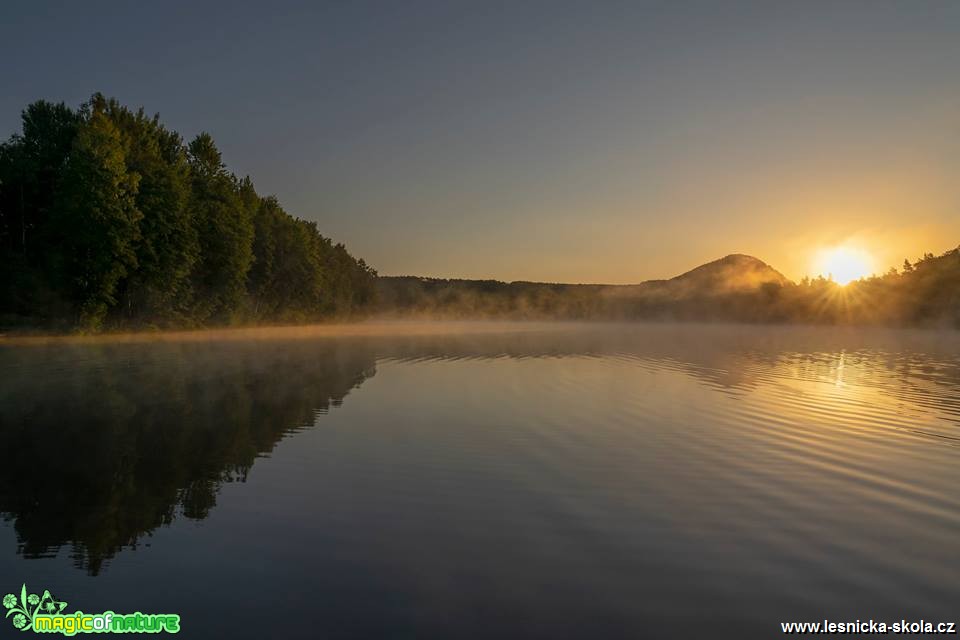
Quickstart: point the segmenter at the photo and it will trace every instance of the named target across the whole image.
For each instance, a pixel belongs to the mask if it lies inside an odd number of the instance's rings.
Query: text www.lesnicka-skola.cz
[[[902,620],[894,622],[884,622],[871,620],[863,621],[859,620],[852,622],[834,622],[827,620],[819,622],[780,622],[783,634],[936,634],[957,634],[957,626],[955,622],[930,622],[921,619],[917,621]]]

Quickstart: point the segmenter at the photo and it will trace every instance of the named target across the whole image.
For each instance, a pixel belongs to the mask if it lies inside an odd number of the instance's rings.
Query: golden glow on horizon
[[[847,246],[839,246],[822,249],[818,252],[814,267],[817,274],[830,278],[842,286],[854,281],[867,276],[873,273],[873,261],[870,255],[861,249]]]

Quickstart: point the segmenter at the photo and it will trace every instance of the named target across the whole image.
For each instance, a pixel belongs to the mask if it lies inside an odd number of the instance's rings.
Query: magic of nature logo
[[[23,631],[31,630],[36,633],[57,633],[70,636],[80,633],[178,633],[180,629],[180,616],[176,614],[145,614],[138,612],[123,614],[107,611],[100,613],[85,613],[81,611],[68,614],[63,613],[68,603],[57,599],[47,589],[41,594],[29,593],[24,583],[20,591],[19,597],[12,593],[4,595],[1,603],[6,610],[5,618],[12,618],[12,623],[15,628]]]

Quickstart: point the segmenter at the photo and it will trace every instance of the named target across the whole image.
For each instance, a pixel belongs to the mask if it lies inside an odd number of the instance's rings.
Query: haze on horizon
[[[147,5],[108,3],[57,6],[23,2],[6,3],[0,31],[0,55],[9,62],[0,99],[0,137],[19,130],[19,109],[38,98],[78,105],[95,90],[154,112],[188,137],[204,129],[214,134],[232,171],[255,176],[261,191],[276,194],[289,212],[314,221],[383,274],[544,281],[625,283],[672,276],[729,253],[754,254],[794,280],[814,272],[817,253],[838,244],[864,251],[878,273],[927,251],[938,253],[960,244],[960,82],[960,3],[943,2],[747,3],[476,3],[208,4],[172,3],[159,13]]]

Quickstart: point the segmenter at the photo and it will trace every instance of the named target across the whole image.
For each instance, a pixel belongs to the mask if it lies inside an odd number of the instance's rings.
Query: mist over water
[[[960,588],[960,338],[952,332],[670,324],[399,323],[333,328],[232,332],[142,338],[0,342],[0,572],[10,583],[47,588],[70,603],[70,609],[180,612],[186,637],[749,637],[777,637],[783,620],[955,620]]]

